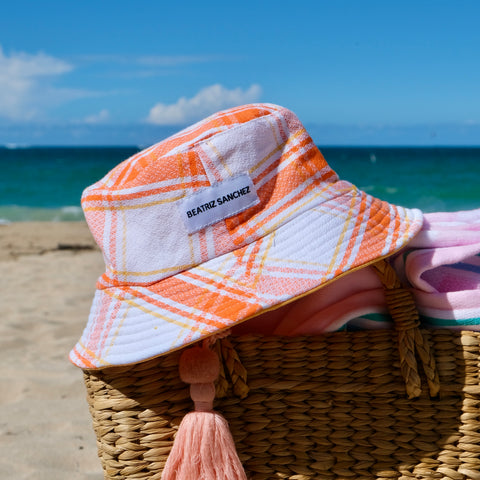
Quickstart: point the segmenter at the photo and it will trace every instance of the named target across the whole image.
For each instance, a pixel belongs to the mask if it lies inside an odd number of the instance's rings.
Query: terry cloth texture
[[[325,286],[284,306],[242,323],[232,329],[232,333],[239,335],[255,333],[266,335],[294,336],[303,335],[317,335],[347,329],[366,329],[389,328],[393,326],[386,302],[384,289],[374,267],[367,266],[341,277]]]
[[[84,191],[82,204],[88,224],[105,257],[106,273],[100,278],[86,329],[69,357],[73,363],[86,369],[134,363],[175,350],[233,326],[263,312],[311,292],[343,274],[397,251],[408,243],[422,227],[422,212],[391,205],[366,194],[347,181],[341,181],[329,166],[297,117],[287,109],[269,104],[253,104],[220,112],[137,154],[119,165],[101,180]]]
[[[425,326],[472,330],[480,330],[480,209],[468,211],[425,214],[425,223],[420,233],[395,260],[393,264],[397,271],[411,286],[421,317],[421,321]]]
[[[470,330],[480,330],[480,209],[470,211],[428,213],[424,215],[424,223],[418,235],[402,250],[390,259],[398,275],[414,294],[422,326]],[[289,304],[243,323],[232,329],[235,334],[259,333],[265,335],[295,336],[300,335],[315,335],[344,329],[348,330],[390,328],[393,324],[387,308],[383,286],[373,267],[367,266],[340,278],[326,286]]]

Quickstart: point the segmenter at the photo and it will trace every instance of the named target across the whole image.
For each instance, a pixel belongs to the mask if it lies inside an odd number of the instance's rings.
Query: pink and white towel
[[[460,329],[480,330],[480,209],[475,210],[449,213],[434,213],[425,215],[423,228],[402,253],[394,258],[393,265],[400,276],[408,281],[412,288],[421,317],[422,323],[426,326],[444,327]]]

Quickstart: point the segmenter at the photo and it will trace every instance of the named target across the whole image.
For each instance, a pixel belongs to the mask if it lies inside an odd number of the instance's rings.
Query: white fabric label
[[[226,180],[203,189],[193,194],[186,198],[180,203],[179,208],[182,217],[188,232],[193,233],[198,231],[208,226],[235,215],[259,203],[259,199],[252,181],[250,177],[247,173],[242,173]]]

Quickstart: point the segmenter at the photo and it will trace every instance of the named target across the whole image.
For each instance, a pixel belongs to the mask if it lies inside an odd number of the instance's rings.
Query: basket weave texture
[[[401,365],[413,361],[400,347],[405,331],[384,330],[353,332],[339,332],[309,337],[267,337],[252,335],[226,338],[217,343],[217,349],[224,361],[230,382],[220,382],[216,390],[224,397],[216,399],[215,408],[227,419],[248,478],[253,480],[374,479],[480,479],[480,333],[445,330],[420,330],[414,325],[415,333],[427,347],[430,359],[424,362],[418,378],[426,387],[408,396],[405,389],[410,377],[409,368]],[[181,419],[192,407],[188,387],[180,380],[177,369],[180,352],[174,353],[134,365],[83,372],[105,480],[159,480]],[[433,399],[430,394],[433,390],[430,367],[434,368],[441,389]],[[247,373],[248,396],[245,389],[243,367]]]

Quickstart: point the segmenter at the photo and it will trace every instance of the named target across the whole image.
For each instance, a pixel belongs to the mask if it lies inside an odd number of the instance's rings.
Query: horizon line
[[[136,149],[140,150],[151,147],[157,143],[161,143],[161,140],[155,143],[142,145],[130,144],[51,144],[32,144],[10,143],[0,144],[0,149],[11,150],[19,150],[49,148],[108,148],[119,148]],[[472,149],[480,148],[480,144],[405,144],[329,144],[315,144],[319,148],[474,148]]]

